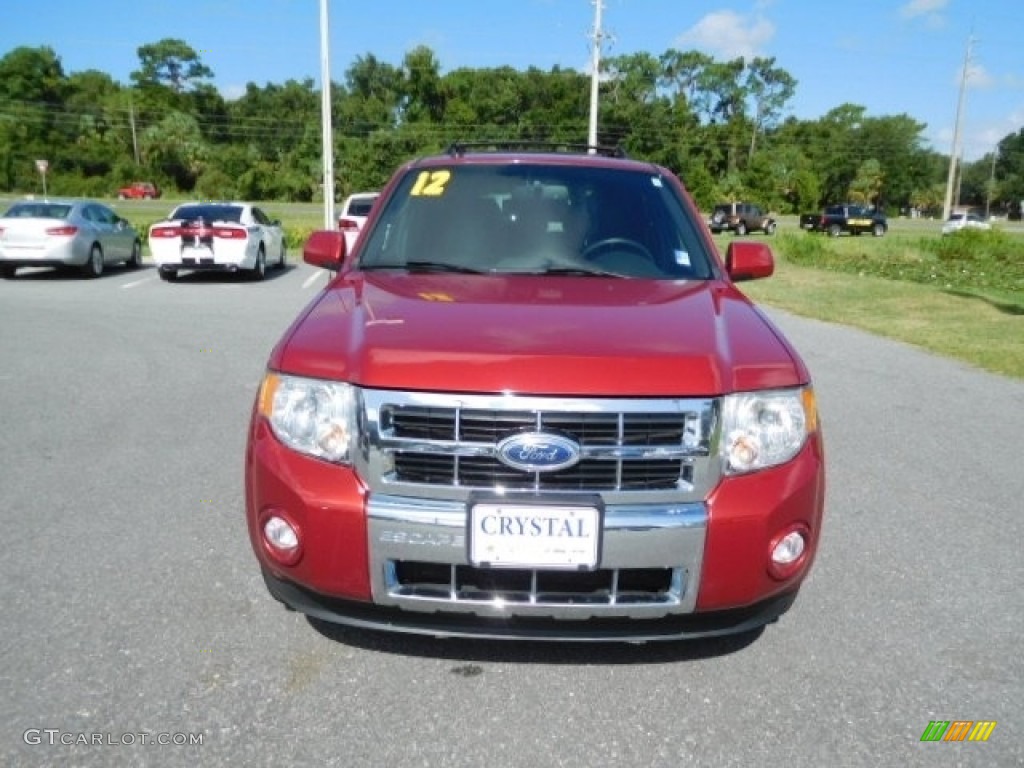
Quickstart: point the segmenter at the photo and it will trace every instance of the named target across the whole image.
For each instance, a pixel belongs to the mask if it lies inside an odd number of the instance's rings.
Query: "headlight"
[[[268,419],[275,435],[282,443],[295,451],[336,463],[349,463],[355,430],[355,395],[353,387],[345,383],[297,377],[268,372],[261,386],[259,397],[259,412]]]
[[[793,458],[802,447],[808,434],[817,429],[816,405],[812,388],[808,386],[800,389],[743,393],[726,396],[723,403],[722,456],[725,473],[733,475],[745,473],[781,464]]]

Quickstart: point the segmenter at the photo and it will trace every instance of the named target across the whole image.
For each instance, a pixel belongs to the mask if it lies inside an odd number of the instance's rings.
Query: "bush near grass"
[[[774,249],[781,257],[796,265],[860,275],[869,275],[930,285],[944,289],[972,292],[996,292],[1002,294],[1020,294],[1024,302],[1024,239],[999,231],[963,230],[945,237],[888,238],[851,238],[840,241],[802,235],[785,234],[778,238]]]

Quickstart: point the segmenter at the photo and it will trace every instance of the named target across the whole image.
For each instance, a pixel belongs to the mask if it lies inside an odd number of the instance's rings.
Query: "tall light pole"
[[[320,30],[322,101],[323,187],[324,201],[324,229],[334,229],[336,225],[334,211],[335,188],[334,184],[332,116],[331,109],[331,77],[329,61],[329,31],[328,0],[320,0]]]
[[[946,221],[951,213],[951,205],[958,162],[962,114],[970,63],[973,40],[973,36],[968,39],[960,85],[956,114],[945,197],[944,202],[942,220]]]
[[[592,37],[591,82],[590,105],[588,140],[589,152],[593,153],[597,143],[598,99],[599,91],[600,57],[603,34],[601,27],[601,21],[603,5],[602,0],[594,0],[595,10],[595,19]]]

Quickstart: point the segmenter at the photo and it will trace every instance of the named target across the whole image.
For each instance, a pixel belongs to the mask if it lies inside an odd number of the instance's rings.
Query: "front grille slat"
[[[517,569],[489,569],[415,561],[398,561],[391,563],[395,579],[392,589],[403,597],[442,598],[455,602],[500,603],[540,605],[595,605],[673,603],[679,600],[682,575],[677,568],[608,569],[592,571],[568,571]]]
[[[411,484],[486,489],[501,488],[547,491],[672,491],[693,483],[693,460],[708,455],[709,435],[701,434],[701,425],[710,422],[699,409],[662,412],[541,410],[431,406],[386,403],[381,408],[380,423],[393,470],[388,481]],[[583,458],[572,467],[552,472],[528,472],[510,468],[497,459],[493,449],[503,439],[521,432],[537,430],[565,435],[579,443]]]
[[[396,476],[405,482],[433,485],[457,485],[462,487],[526,489],[538,487],[542,490],[644,490],[674,488],[679,482],[692,483],[692,466],[679,460],[650,460],[641,462],[585,461],[565,470],[547,473],[525,473],[509,468],[495,459],[487,457],[460,457],[457,463],[455,457],[446,455],[414,453],[402,453],[395,456]]]

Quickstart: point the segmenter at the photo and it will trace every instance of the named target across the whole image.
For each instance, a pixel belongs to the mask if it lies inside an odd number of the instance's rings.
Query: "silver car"
[[[99,277],[107,265],[122,263],[133,269],[141,265],[141,238],[131,224],[107,206],[90,200],[67,199],[63,200],[25,200],[14,203],[0,218],[0,276],[12,279],[19,267],[77,267],[87,277]]]

